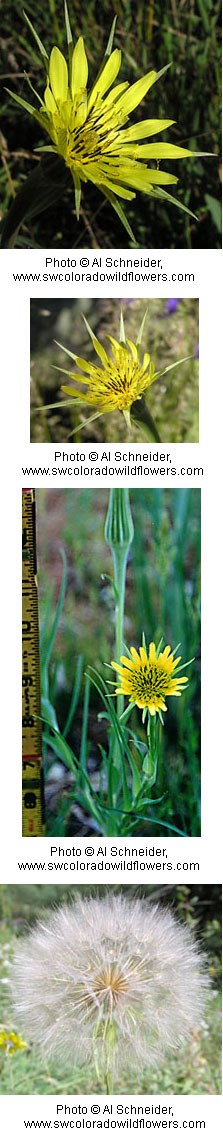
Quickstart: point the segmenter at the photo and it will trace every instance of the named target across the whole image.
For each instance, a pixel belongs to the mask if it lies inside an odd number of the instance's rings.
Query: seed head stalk
[[[101,1090],[108,1095],[113,1094],[113,1074],[114,1070],[113,1065],[116,1031],[113,1019],[113,1003],[111,1009],[103,1025],[103,1031],[101,1024],[101,1018],[99,1018],[94,1039],[94,1045],[93,1052],[95,1071]],[[98,1052],[99,1040],[103,1047],[101,1054],[101,1066],[98,1057]]]

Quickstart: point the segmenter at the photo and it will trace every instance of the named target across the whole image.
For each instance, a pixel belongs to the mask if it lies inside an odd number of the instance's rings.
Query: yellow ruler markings
[[[40,719],[41,709],[40,686],[39,638],[37,577],[36,556],[35,501],[35,492],[30,489],[24,489],[22,493],[22,802],[23,836],[44,836],[43,815],[41,725]]]

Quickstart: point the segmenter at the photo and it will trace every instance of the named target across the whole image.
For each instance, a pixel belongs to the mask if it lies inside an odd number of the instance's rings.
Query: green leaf
[[[62,760],[69,770],[70,769],[77,776],[77,771],[73,752],[70,748],[60,732],[51,727],[52,731],[52,737],[44,732],[43,737],[44,742],[51,748],[53,749],[55,754]]]
[[[50,723],[52,729],[59,732],[59,728],[58,724],[55,710],[52,704],[48,698],[42,697],[41,704],[41,712],[43,721]]]
[[[55,156],[46,157],[39,162],[32,173],[21,187],[16,196],[3,222],[1,234],[1,248],[12,248],[15,243],[17,235],[21,225],[27,218],[31,218],[48,208],[62,196],[66,187],[69,183],[69,176],[64,164],[64,161]]]
[[[69,732],[77,705],[79,697],[80,691],[81,682],[83,665],[83,656],[79,654],[75,668],[75,679],[73,688],[71,698],[70,704],[66,721],[63,731],[63,736],[66,738]]]
[[[131,417],[134,424],[142,425],[147,436],[146,429],[149,429],[150,435],[148,438],[151,440],[152,435],[152,440],[156,443],[161,443],[161,439],[159,435],[157,427],[153,418],[145,402],[144,397],[140,400],[134,402],[131,408]]]
[[[146,776],[148,781],[148,785],[149,789],[155,784],[157,772],[157,764],[154,760],[152,756],[150,751],[146,753],[143,762],[143,767],[142,765],[143,772]]]
[[[221,235],[222,221],[222,214],[221,203],[217,199],[207,193],[205,196],[205,201],[208,209],[210,213],[215,226],[217,230]]]

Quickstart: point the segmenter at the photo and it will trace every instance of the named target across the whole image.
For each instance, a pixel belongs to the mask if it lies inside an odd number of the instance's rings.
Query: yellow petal
[[[106,352],[101,344],[97,338],[94,338],[93,343],[94,348],[99,358],[102,362],[105,368],[107,367],[110,362]]]
[[[122,134],[122,138],[124,143],[138,140],[149,136],[157,133],[167,129],[169,126],[173,125],[174,121],[170,120],[158,120],[148,119],[125,129]]]
[[[126,669],[129,670],[134,670],[134,662],[126,656],[122,655],[121,658],[121,663],[122,661],[124,668],[125,666],[125,670],[123,670],[123,675],[125,678],[126,674]]]
[[[140,647],[139,650],[140,658],[141,662],[143,665],[147,665],[148,664],[148,660],[146,652],[144,647]]]
[[[101,159],[97,162],[91,162],[84,164],[83,170],[88,179],[92,181],[105,195],[107,190],[111,190],[115,194],[119,193],[119,196],[127,200],[132,200],[135,196],[134,192],[129,190],[120,183],[113,182],[103,167]]]
[[[78,91],[87,87],[88,73],[88,65],[83,38],[79,37],[73,52],[72,60],[71,79],[71,88],[72,98],[74,99]]]
[[[161,184],[178,183],[177,176],[161,170],[148,168],[138,162],[129,160],[124,163],[114,159],[108,163],[104,160],[97,164],[93,163],[89,164],[88,173],[90,179],[94,174],[94,180],[97,185],[103,185],[110,188],[122,197],[129,197],[130,192],[125,189],[126,185],[147,193],[151,192],[153,184],[163,185]]]
[[[151,366],[152,368],[152,364],[150,356],[150,354],[146,353],[144,353],[142,366],[144,371],[147,369],[150,363],[151,362]]]
[[[61,385],[61,391],[63,392],[75,399],[80,399],[85,402],[88,403],[88,395],[87,395],[79,390],[79,391],[75,389],[65,385]]]
[[[131,340],[127,338],[126,341],[127,341],[127,345],[129,346],[132,353],[133,359],[136,362],[138,362],[138,353],[136,345]]]
[[[150,143],[150,144],[137,145],[137,157],[141,156],[144,158],[162,160],[160,159],[172,158],[174,159],[186,157],[191,157],[192,152],[189,150],[176,145],[167,143]],[[125,146],[125,154],[128,154],[128,148]],[[130,154],[130,147],[129,152]]]
[[[130,650],[133,661],[139,668],[140,665],[140,658],[138,653],[134,647],[132,646],[131,645]]]
[[[115,104],[118,99],[122,93],[123,95],[124,91],[126,91],[129,86],[128,82],[126,81],[115,86],[115,88],[111,91],[109,93],[106,97],[105,108],[110,108],[110,105]]]
[[[129,90],[121,96],[118,104],[118,108],[122,113],[122,115],[129,115],[141,101],[155,81],[157,73],[153,71],[148,73],[127,89]]]
[[[53,47],[50,57],[49,72],[49,79],[53,94],[56,102],[65,102],[68,94],[68,71],[66,61],[60,50],[56,47]]]
[[[121,63],[121,53],[117,48],[111,54],[110,58],[107,61],[100,75],[93,86],[88,103],[88,108],[90,108],[95,102],[98,95],[103,96],[106,91],[110,88],[116,77],[120,69]]]
[[[83,372],[88,373],[91,375],[95,372],[95,367],[93,364],[78,356],[76,356],[76,364],[77,364],[79,368],[83,370]]]
[[[47,110],[50,114],[54,114],[57,110],[57,105],[54,98],[53,94],[49,86],[50,85],[48,85],[45,90],[44,95],[44,100]]]
[[[111,335],[107,334],[107,338],[110,342],[116,355],[119,356],[120,352],[120,342],[119,342]]]

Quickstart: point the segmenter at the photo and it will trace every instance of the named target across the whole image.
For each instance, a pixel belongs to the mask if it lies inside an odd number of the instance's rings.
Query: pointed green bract
[[[135,247],[136,244],[135,237],[127,217],[121,204],[115,196],[114,192],[109,191],[102,185],[101,189],[103,189],[106,197],[113,207],[132,242]]]
[[[29,17],[28,16],[24,10],[24,17],[28,26],[30,29],[36,41],[38,47],[41,54],[45,60],[48,60],[48,55],[44,46],[42,42],[34,28]]]
[[[137,339],[137,346],[139,346],[140,347],[144,331],[145,324],[148,313],[148,309],[146,309],[145,313],[140,326]]]
[[[166,200],[186,213],[191,217],[198,221],[197,216],[183,203],[179,199],[175,199],[175,197],[169,194],[170,193],[165,191],[159,190],[154,188],[153,195],[154,198]]]
[[[25,78],[30,89],[39,103],[40,103],[41,107],[43,106],[43,102],[37,91],[35,89],[27,73],[25,71],[24,76],[25,74]]]
[[[126,343],[125,342],[126,338],[125,337],[125,332],[123,314],[121,310],[120,319],[120,342]]]
[[[189,355],[168,366],[166,366],[163,370],[158,372],[154,374],[153,381],[154,381],[165,375],[172,370],[177,367],[184,363],[188,360],[192,359],[192,355]]]
[[[95,350],[105,365],[107,362],[107,355],[104,349],[103,349],[91,328],[85,316],[83,315],[82,314],[87,329],[93,344],[93,346]]]
[[[42,118],[40,114],[34,107],[21,97],[7,88],[6,89],[6,90],[10,95],[15,102],[30,113],[41,125],[42,123]]]
[[[66,32],[67,36],[67,40],[68,48],[73,44],[73,39],[69,18],[68,7],[66,1],[67,0],[64,0],[65,21]]]
[[[117,16],[115,16],[112,23],[111,29],[108,40],[105,52],[105,54],[104,58],[106,59],[111,54],[113,45],[115,30],[117,18]]]

